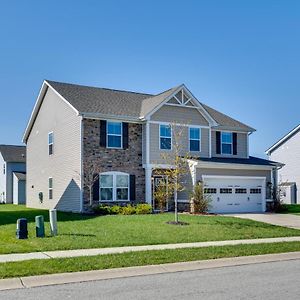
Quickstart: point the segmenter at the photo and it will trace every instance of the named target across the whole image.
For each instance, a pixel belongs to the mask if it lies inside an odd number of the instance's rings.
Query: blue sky
[[[157,93],[184,82],[199,100],[257,129],[250,139],[250,150],[253,155],[262,156],[265,149],[299,123],[300,101],[300,1],[253,1],[161,1],[63,1],[12,1],[0,1],[0,100],[1,106],[0,143],[21,143],[22,135],[43,79],[47,79],[113,88],[153,93]]]

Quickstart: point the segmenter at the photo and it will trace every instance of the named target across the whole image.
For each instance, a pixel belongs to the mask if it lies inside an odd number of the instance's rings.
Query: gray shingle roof
[[[0,152],[5,162],[10,162],[25,163],[26,161],[26,148],[25,146],[7,145],[0,145]]]
[[[233,164],[241,164],[250,165],[269,166],[283,166],[284,164],[277,162],[256,157],[250,156],[248,157],[250,158],[226,158],[220,157],[204,158],[196,157],[191,159],[193,159],[204,162],[224,163]]]
[[[16,177],[20,180],[26,180],[26,173],[17,172],[13,172]]]
[[[176,90],[179,86],[172,88],[157,95],[125,91],[79,85],[46,80],[47,83],[51,86],[73,106],[79,113],[108,115],[115,116],[129,117],[138,119],[143,117],[154,109]],[[220,126],[220,128],[233,129],[248,131],[255,131],[254,129],[200,102],[200,103],[209,114]]]

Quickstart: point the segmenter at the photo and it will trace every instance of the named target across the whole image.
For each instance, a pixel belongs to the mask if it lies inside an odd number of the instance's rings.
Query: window
[[[122,123],[120,122],[116,122],[108,121],[107,124],[107,147],[110,148],[122,148]]]
[[[53,141],[54,143],[53,138],[53,132],[49,132],[51,133],[48,133],[48,154],[51,155],[53,154]]]
[[[100,201],[128,201],[129,199],[129,175],[125,173],[113,172],[110,172],[106,173],[100,174]]]
[[[236,188],[235,191],[236,194],[246,194],[247,193],[247,189],[245,188]]]
[[[48,194],[49,200],[52,200],[53,198],[53,179],[51,176],[48,181]]]
[[[250,194],[261,194],[261,189],[259,188],[254,188],[250,189]]]
[[[232,133],[230,132],[222,132],[221,135],[221,148],[222,154],[232,154],[232,144],[233,146],[232,139]]]
[[[189,139],[190,151],[200,151],[200,128],[190,127],[189,130]]]
[[[6,172],[6,164],[4,162],[3,167],[3,173],[5,176]]]
[[[217,189],[215,188],[204,188],[204,194],[216,194],[217,193]]]
[[[232,194],[232,189],[230,188],[221,188],[220,191],[221,194]]]
[[[171,134],[172,136],[172,131],[170,125],[160,125],[160,149],[163,150],[171,150],[172,146],[172,139]]]

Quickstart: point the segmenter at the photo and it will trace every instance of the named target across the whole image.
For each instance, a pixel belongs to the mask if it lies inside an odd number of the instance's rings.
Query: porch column
[[[145,198],[147,203],[151,205],[152,205],[152,168],[150,167],[146,167],[145,170]]]

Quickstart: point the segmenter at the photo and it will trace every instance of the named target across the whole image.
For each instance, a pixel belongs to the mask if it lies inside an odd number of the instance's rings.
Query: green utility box
[[[44,218],[41,214],[40,216],[36,216],[35,218],[36,228],[36,237],[42,238],[45,237],[44,219]]]

